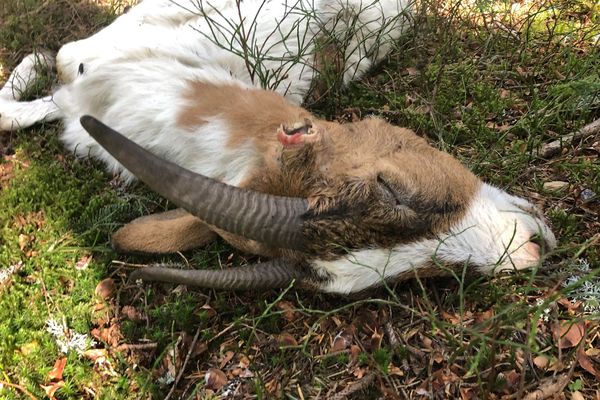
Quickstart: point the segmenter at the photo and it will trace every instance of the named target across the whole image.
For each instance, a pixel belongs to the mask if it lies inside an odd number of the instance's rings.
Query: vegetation
[[[104,173],[101,165],[89,160],[78,160],[63,150],[58,140],[61,124],[47,124],[17,133],[0,132],[0,398],[112,399],[311,398],[462,398],[598,398],[600,394],[600,137],[598,133],[567,144],[559,154],[545,158],[538,155],[540,147],[600,117],[600,7],[594,0],[505,2],[501,0],[461,1],[425,0],[418,5],[412,28],[396,45],[391,55],[364,79],[347,87],[335,86],[308,105],[312,111],[331,119],[350,120],[375,114],[412,129],[459,158],[485,180],[536,202],[549,218],[561,244],[542,269],[491,278],[466,277],[466,273],[444,279],[415,280],[350,298],[297,291],[293,288],[263,293],[234,293],[194,290],[166,285],[139,285],[126,281],[129,267],[155,261],[188,262],[198,267],[225,268],[241,266],[253,259],[219,241],[203,249],[163,259],[119,256],[110,250],[109,234],[132,218],[169,207],[168,203],[141,186],[127,187]],[[86,1],[3,0],[0,11],[0,82],[29,51],[42,47],[57,50],[61,43],[90,35],[123,10],[124,4]],[[53,75],[32,97],[51,90]]]

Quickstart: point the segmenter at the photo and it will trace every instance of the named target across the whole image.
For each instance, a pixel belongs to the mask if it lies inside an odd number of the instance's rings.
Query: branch
[[[571,143],[576,140],[580,140],[596,134],[600,133],[600,118],[580,128],[580,129],[576,132],[565,135],[560,138],[549,143],[543,144],[539,150],[534,151],[534,156],[545,158],[550,158],[559,154],[564,144]]]

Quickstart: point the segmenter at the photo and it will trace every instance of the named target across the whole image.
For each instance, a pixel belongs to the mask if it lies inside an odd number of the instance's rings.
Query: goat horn
[[[303,216],[309,208],[306,199],[276,196],[231,186],[185,169],[171,162],[162,159],[146,150],[91,116],[83,116],[80,120],[81,124],[93,138],[126,168],[155,191],[199,218],[206,223],[233,234],[280,248],[303,250],[305,241],[302,231]]]
[[[270,261],[244,267],[221,270],[188,270],[173,268],[166,268],[158,266],[139,269],[130,274],[130,279],[134,281],[140,279],[147,281],[164,282],[215,289],[234,290],[267,289],[286,287],[295,279],[301,281],[305,274],[302,269],[282,259],[275,259]]]

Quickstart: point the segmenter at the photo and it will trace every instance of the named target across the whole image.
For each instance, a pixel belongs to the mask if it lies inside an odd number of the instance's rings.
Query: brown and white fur
[[[314,71],[294,70],[276,92],[256,89],[241,62],[189,33],[191,16],[169,2],[146,0],[96,36],[64,46],[57,58],[57,69],[65,83],[48,99],[37,100],[48,107],[44,117],[28,112],[40,106],[18,102],[13,90],[0,92],[0,121],[4,129],[25,126],[43,119],[62,118],[66,128],[60,139],[79,156],[94,156],[104,161],[109,171],[131,179],[132,175],[84,131],[78,119],[86,113],[98,118],[148,150],[185,168],[228,184],[265,193],[306,198],[314,219],[308,219],[305,233],[311,240],[304,252],[284,250],[238,236],[210,226],[180,210],[130,223],[113,237],[115,248],[127,251],[158,252],[183,250],[200,245],[213,238],[215,232],[237,247],[253,253],[293,259],[311,272],[310,286],[323,291],[341,293],[356,292],[388,280],[447,273],[440,265],[459,267],[470,265],[483,274],[540,265],[543,247],[553,249],[556,240],[538,210],[528,202],[482,182],[451,156],[435,149],[408,129],[396,127],[375,118],[343,125],[320,120],[296,105],[309,89]],[[359,75],[372,60],[361,56],[343,71],[351,71],[347,79]],[[149,24],[129,41],[119,45],[120,34],[138,24]],[[375,10],[384,16],[401,5],[381,0]],[[268,1],[273,9],[266,13],[266,25],[281,3]],[[243,1],[252,10],[256,11],[256,1]],[[322,1],[323,11],[337,3]],[[233,10],[228,1],[221,11]]]

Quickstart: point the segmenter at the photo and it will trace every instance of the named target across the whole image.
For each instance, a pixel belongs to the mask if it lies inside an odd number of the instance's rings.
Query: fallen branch
[[[365,389],[369,387],[373,382],[376,374],[368,374],[361,379],[348,386],[338,393],[331,398],[331,400],[343,400],[347,398],[351,395],[357,392]]]
[[[543,144],[540,149],[534,151],[534,155],[538,157],[547,158],[560,154],[561,150],[565,144],[570,143],[576,140],[580,140],[596,134],[600,133],[600,118],[580,128],[580,129],[576,132],[565,135],[560,138],[549,143]]]
[[[152,343],[132,344],[122,344],[116,347],[117,351],[134,350],[145,350],[152,349],[152,350],[157,348],[157,343],[151,342]]]

